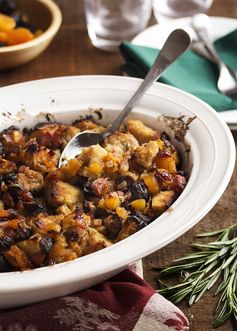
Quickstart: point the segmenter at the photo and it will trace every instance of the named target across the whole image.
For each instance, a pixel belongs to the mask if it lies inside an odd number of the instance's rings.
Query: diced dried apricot
[[[105,159],[103,159],[105,166],[105,172],[108,174],[112,174],[118,171],[118,165],[120,162],[121,161],[110,152],[103,158]]]
[[[176,165],[175,160],[171,155],[167,153],[167,156],[166,153],[158,153],[157,158],[156,156],[155,162],[158,168],[162,168],[168,170],[169,173],[176,173]]]
[[[152,175],[147,174],[143,179],[145,183],[148,188],[149,192],[152,194],[157,194],[160,190],[159,184],[158,183],[155,177]]]
[[[75,176],[79,171],[82,165],[82,164],[81,160],[75,159],[71,159],[73,160],[69,160],[67,164],[67,168],[72,176]]]
[[[113,193],[108,194],[105,199],[105,207],[111,210],[116,210],[116,208],[120,206],[121,202],[117,194],[118,193],[113,192]]]
[[[125,208],[121,207],[117,207],[116,209],[116,213],[119,217],[123,219],[127,216],[127,212]]]
[[[7,39],[6,41],[7,45],[13,45],[20,44],[31,40],[35,37],[34,36],[31,32],[31,31],[25,28],[18,28],[8,31],[7,32]]]
[[[16,24],[15,20],[12,18],[6,15],[0,14],[0,31],[6,32],[7,31],[13,30],[15,28]]]
[[[144,210],[146,206],[146,202],[145,199],[138,199],[131,202],[131,207],[139,211],[143,211]]]
[[[101,164],[97,162],[94,162],[89,165],[89,170],[93,173],[99,176],[102,172],[103,169]]]

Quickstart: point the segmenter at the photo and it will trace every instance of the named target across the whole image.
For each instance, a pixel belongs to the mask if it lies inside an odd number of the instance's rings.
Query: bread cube
[[[155,139],[159,138],[159,136],[158,132],[148,127],[138,120],[128,120],[127,122],[127,126],[130,133],[131,132],[139,142],[141,144],[148,142],[151,140],[155,140]]]
[[[126,153],[133,153],[135,150],[139,145],[138,141],[137,140],[133,135],[129,133],[116,132],[111,135],[105,139],[104,146],[105,149],[109,152],[118,157],[122,156]]]
[[[134,155],[134,159],[138,165],[139,165],[146,169],[150,168],[152,165],[154,157],[155,157],[159,150],[159,147],[157,141],[149,141],[149,142],[144,144],[136,149]]]
[[[175,192],[173,191],[162,191],[156,195],[152,198],[152,203],[151,207],[155,212],[160,213],[164,212],[167,208],[171,205],[175,198]]]
[[[21,186],[22,186],[24,190],[29,191],[37,191],[41,189],[43,187],[44,181],[43,175],[39,172],[30,169],[30,168],[25,166],[21,166],[17,175],[17,183]]]
[[[84,256],[85,255],[86,255],[96,251],[100,250],[109,246],[112,245],[112,242],[106,238],[106,237],[95,229],[90,227],[89,226],[88,230],[79,242],[81,248]]]
[[[30,167],[32,169],[38,171],[42,173],[54,171],[57,169],[57,165],[59,157],[59,155],[53,151],[45,147],[38,144],[36,140],[30,140],[25,149],[21,152],[20,156],[20,160],[26,165]]]
[[[87,131],[102,132],[105,130],[105,127],[101,126],[89,119],[85,119],[83,120],[79,120],[74,122],[73,125],[74,126],[78,128],[82,131]]]
[[[0,157],[0,175],[10,174],[11,173],[17,169],[16,164],[12,161],[7,160]]]
[[[48,182],[46,189],[46,194],[48,203],[53,205],[54,207],[58,207],[62,205],[66,205],[70,208],[72,208],[76,205],[80,203],[82,203],[83,197],[83,195],[80,189],[68,183],[57,180]]]

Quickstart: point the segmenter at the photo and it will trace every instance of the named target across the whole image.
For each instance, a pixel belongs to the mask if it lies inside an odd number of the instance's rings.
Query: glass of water
[[[189,17],[194,15],[198,13],[203,13],[207,12],[210,7],[211,7],[213,0],[153,0],[153,8],[154,14],[158,22],[166,21],[172,19],[184,17]]]
[[[110,51],[117,51],[120,43],[125,40],[130,40],[146,27],[150,18],[152,9],[152,5],[150,0],[84,0],[84,6],[86,18],[88,33],[93,45],[98,48]]]

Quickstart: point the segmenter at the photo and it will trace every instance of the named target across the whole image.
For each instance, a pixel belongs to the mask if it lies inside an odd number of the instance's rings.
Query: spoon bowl
[[[103,137],[101,133],[89,131],[85,131],[81,133],[79,133],[72,138],[69,142],[64,149],[60,159],[60,165],[67,163],[69,159],[66,157],[69,156],[71,160],[81,153],[83,147],[87,147],[101,142],[103,139]]]

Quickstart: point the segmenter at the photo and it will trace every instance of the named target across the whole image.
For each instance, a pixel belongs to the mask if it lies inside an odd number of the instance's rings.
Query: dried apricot
[[[6,43],[9,45],[13,45],[20,44],[31,40],[35,37],[34,36],[28,29],[24,28],[17,28],[7,32],[7,38]]]
[[[169,173],[176,173],[177,170],[176,167],[175,159],[169,154],[165,152],[159,152],[155,160],[155,162],[158,168],[160,168],[168,170]]]
[[[0,31],[0,42],[1,42],[5,43],[7,39],[7,35],[6,32]]]
[[[3,32],[9,31],[15,28],[16,24],[15,20],[12,18],[6,15],[0,14],[0,31],[5,31]]]
[[[145,175],[143,179],[145,183],[148,188],[148,190],[151,194],[155,194],[159,193],[160,189],[159,185],[155,177],[152,175],[146,174],[148,175]]]
[[[139,211],[143,211],[145,209],[146,205],[146,200],[144,199],[138,199],[131,202],[131,207]]]
[[[111,210],[116,210],[117,207],[120,207],[120,202],[121,204],[118,194],[115,192],[114,192],[110,193],[110,194],[106,196],[105,200],[105,204],[106,208],[110,209]]]

